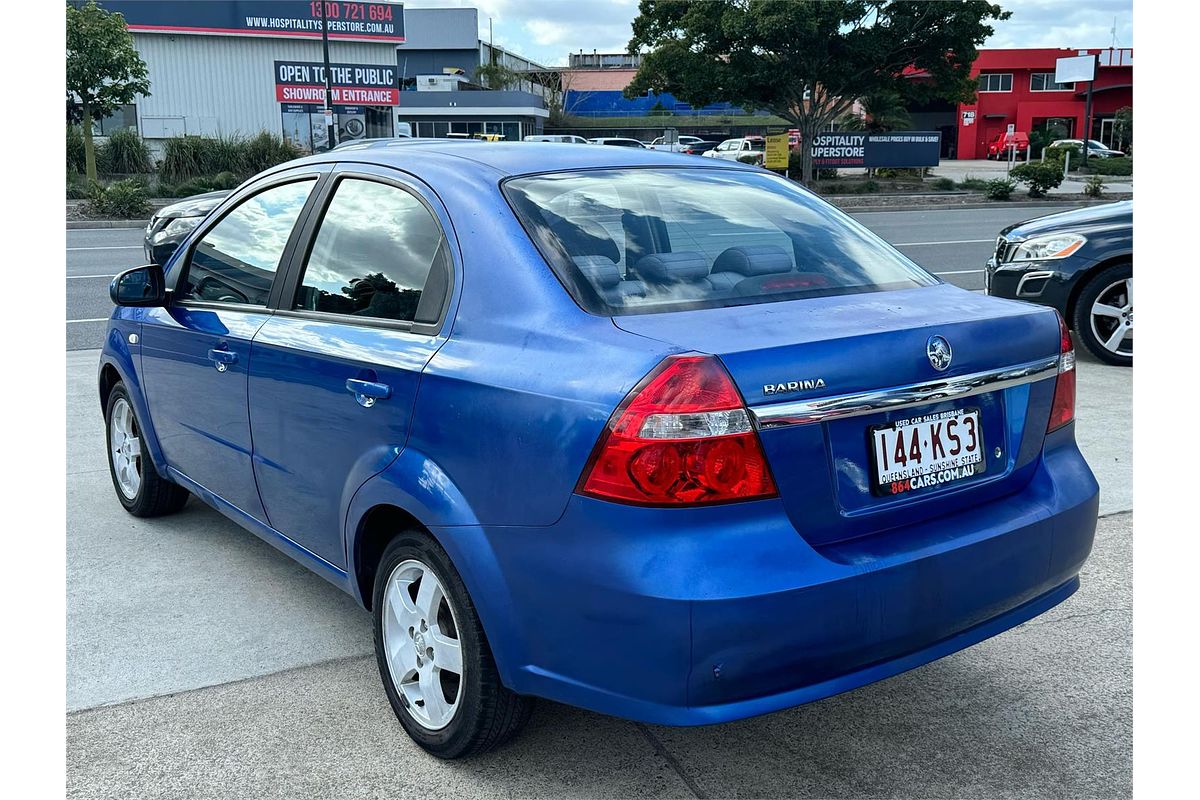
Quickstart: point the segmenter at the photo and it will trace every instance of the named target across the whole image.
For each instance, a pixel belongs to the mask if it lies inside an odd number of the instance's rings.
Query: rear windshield
[[[747,140],[750,146],[750,149],[754,151],[765,151],[765,140]]]
[[[846,215],[783,178],[763,172],[722,169],[679,168],[671,169],[625,168],[546,174],[510,179],[503,188],[528,233],[570,293],[585,310],[602,315],[621,315],[772,302],[808,297],[910,288],[935,284],[939,281]]]

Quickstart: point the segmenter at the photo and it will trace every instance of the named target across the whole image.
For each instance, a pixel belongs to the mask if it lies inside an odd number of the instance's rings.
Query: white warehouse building
[[[319,2],[304,0],[216,0],[211,2],[98,0],[99,6],[122,14],[149,72],[151,92],[98,124],[101,136],[120,128],[133,128],[155,149],[167,138],[184,135],[249,136],[265,131],[284,136],[306,152],[327,149],[328,130],[324,115],[324,73]],[[497,133],[512,141],[539,132],[549,115],[541,88],[523,78],[503,91],[482,91],[473,82],[477,68],[494,60],[518,73],[543,69],[540,65],[479,39],[478,11],[472,8],[406,9],[398,2],[330,2],[329,44],[335,128],[338,141],[404,135],[444,137],[449,134]]]

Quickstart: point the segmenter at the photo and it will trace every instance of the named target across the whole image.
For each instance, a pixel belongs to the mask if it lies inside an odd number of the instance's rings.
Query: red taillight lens
[[[1076,387],[1075,354],[1070,332],[1061,314],[1058,319],[1060,327],[1060,359],[1059,368],[1050,416],[1047,428],[1048,433],[1072,421],[1075,413]]]
[[[727,372],[715,358],[707,356],[681,356],[668,358],[636,387],[612,416],[579,482],[580,493],[598,498],[645,505],[693,505],[772,497],[778,494],[758,438],[741,397]]]

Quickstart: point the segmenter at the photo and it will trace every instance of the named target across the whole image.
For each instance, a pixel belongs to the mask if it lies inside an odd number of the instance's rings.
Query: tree
[[[1132,107],[1126,106],[1117,110],[1115,114],[1114,129],[1117,145],[1116,149],[1124,149],[1127,144],[1131,153],[1132,145]]]
[[[765,109],[791,122],[800,130],[804,181],[812,176],[812,139],[851,108],[856,99],[889,90],[909,101],[970,101],[976,87],[969,74],[979,46],[993,31],[986,21],[1007,19],[1011,13],[983,0],[951,3],[902,0],[822,0],[814,3],[785,0],[641,0],[629,52],[647,51],[636,76],[624,93],[631,98],[648,91],[669,92],[697,107],[726,100],[752,110]]]
[[[518,77],[515,71],[506,65],[494,63],[479,66],[475,70],[474,77],[477,82],[488,89],[495,90],[508,89],[518,81]]]
[[[893,91],[882,91],[860,97],[860,104],[864,112],[863,117],[851,113],[842,119],[841,128],[847,130],[880,133],[906,129],[911,126],[911,120],[901,96]]]
[[[96,6],[94,0],[90,0],[84,5],[66,5],[67,20],[66,85],[69,118],[74,103],[77,107],[82,126],[87,178],[96,180],[96,161],[91,122],[112,114],[122,105],[131,103],[135,97],[150,95],[150,84],[146,65],[136,51],[122,15],[105,11]]]

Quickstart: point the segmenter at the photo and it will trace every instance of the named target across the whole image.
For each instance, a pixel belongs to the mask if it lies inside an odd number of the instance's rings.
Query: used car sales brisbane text
[[[208,504],[348,593],[371,612],[381,687],[408,736],[443,759],[481,753],[517,733],[537,696],[657,725],[705,725],[768,713],[864,686],[960,650],[1042,614],[1074,593],[1097,526],[1098,486],[1074,440],[1075,364],[1071,335],[1053,308],[976,294],[943,282],[810,191],[750,164],[629,147],[417,139],[354,144],[276,166],[239,186],[191,230],[164,264],[138,267],[117,276],[97,384],[115,498],[134,516],[178,512],[191,498]]]

